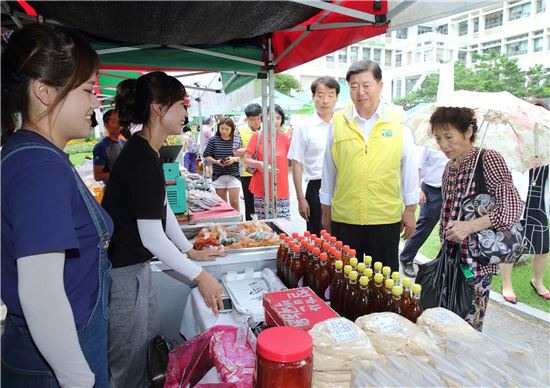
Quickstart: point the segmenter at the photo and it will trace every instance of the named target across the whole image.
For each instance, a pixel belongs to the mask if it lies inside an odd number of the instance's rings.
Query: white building
[[[426,75],[439,71],[439,63],[459,61],[472,66],[472,53],[480,53],[496,50],[510,57],[517,57],[519,67],[523,70],[540,63],[550,72],[550,11],[547,5],[547,0],[508,0],[500,3],[415,26],[401,29],[350,46],[290,70],[287,72],[299,78],[305,88],[318,76],[328,75],[344,81],[346,71],[350,64],[359,59],[371,59],[379,63],[383,70],[384,84],[384,99],[402,97],[420,86]]]

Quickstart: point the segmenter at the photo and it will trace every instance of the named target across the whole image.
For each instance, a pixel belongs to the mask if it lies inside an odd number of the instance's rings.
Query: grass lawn
[[[528,305],[550,313],[550,302],[543,299],[536,294],[530,285],[530,281],[532,274],[532,267],[529,260],[527,263],[515,266],[512,275],[512,281],[516,295],[519,301]],[[427,257],[432,259],[436,257],[440,249],[439,234],[439,225],[438,223],[420,250],[420,253]],[[493,277],[491,288],[494,291],[501,293],[502,280],[500,274]],[[550,288],[550,271],[547,270],[543,278],[543,282],[547,288]],[[417,215],[418,218],[418,210]]]
[[[90,160],[91,159],[93,158],[93,154],[91,152],[87,153],[80,153],[70,154],[69,156],[71,163],[75,166],[79,166],[83,165],[85,159],[87,156]]]

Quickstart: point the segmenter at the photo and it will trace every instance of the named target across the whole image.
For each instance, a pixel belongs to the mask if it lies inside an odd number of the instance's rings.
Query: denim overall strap
[[[90,215],[99,238],[98,247],[98,294],[94,308],[85,326],[78,331],[78,338],[85,357],[95,376],[95,387],[108,387],[107,343],[108,296],[109,292],[111,264],[107,256],[107,250],[110,236],[106,223],[93,196],[86,187],[73,167],[78,189]],[[31,339],[30,334],[26,328],[20,328],[10,327],[10,332],[14,331],[14,345],[20,348],[19,362],[23,361],[25,368],[17,371],[17,381],[22,382],[21,378],[33,386],[57,386],[57,382],[51,370],[43,360]],[[51,148],[38,143],[22,143],[6,153],[2,153],[1,161],[3,162],[16,153],[27,149],[41,149],[50,151],[61,157],[58,152]],[[11,374],[3,371],[3,375],[8,379]],[[3,359],[3,369],[6,364]]]

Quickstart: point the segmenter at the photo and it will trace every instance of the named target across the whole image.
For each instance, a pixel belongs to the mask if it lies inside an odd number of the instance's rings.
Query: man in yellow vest
[[[364,254],[372,256],[374,261],[381,261],[395,270],[399,269],[398,251],[400,231],[404,231],[402,237],[407,238],[415,231],[415,210],[419,199],[418,174],[412,131],[402,124],[404,117],[403,112],[381,102],[380,97],[383,85],[382,72],[378,64],[370,60],[360,60],[351,65],[346,75],[353,103],[340,112],[335,113],[327,135],[327,145],[325,150],[320,193],[322,208],[323,227],[355,250],[360,261]]]
[[[261,128],[262,116],[262,108],[258,103],[253,103],[246,106],[245,111],[246,119],[246,123],[242,126],[238,128],[237,134],[240,139],[241,144],[239,149],[234,152],[235,155],[241,157],[241,161],[240,165],[241,171],[241,182],[245,206],[245,220],[252,220],[251,216],[254,212],[254,201],[253,194],[250,192],[249,187],[252,175],[245,170],[245,167],[242,159],[253,133]]]

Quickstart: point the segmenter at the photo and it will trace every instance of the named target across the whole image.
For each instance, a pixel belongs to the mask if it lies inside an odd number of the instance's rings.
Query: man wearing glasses
[[[414,153],[414,143],[412,132],[402,124],[404,117],[403,112],[379,100],[383,86],[382,72],[378,64],[370,60],[360,60],[351,65],[346,75],[353,104],[335,114],[329,127],[324,158],[320,194],[322,209],[323,227],[345,243],[356,249],[357,256],[371,255],[375,261],[380,261],[398,271],[399,266],[399,235],[402,230],[404,239],[408,238],[415,231],[415,212],[419,197],[417,163]]]

